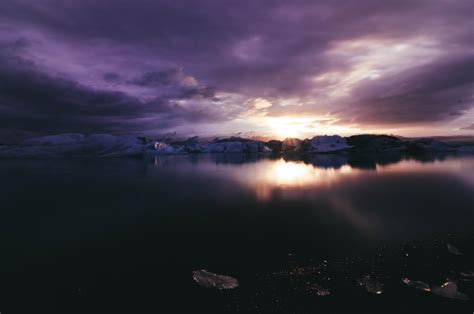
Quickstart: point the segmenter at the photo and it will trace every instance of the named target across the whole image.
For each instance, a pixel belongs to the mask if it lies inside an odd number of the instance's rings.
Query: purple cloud
[[[214,124],[218,133],[227,130],[226,126],[249,116],[248,104],[255,99],[265,99],[270,105],[255,113],[260,116],[306,116],[316,119],[327,119],[341,125],[357,125],[360,129],[378,127],[427,126],[442,123],[455,123],[456,119],[473,113],[474,53],[472,49],[473,3],[466,0],[453,2],[424,0],[411,2],[366,0],[338,2],[330,1],[193,1],[114,1],[4,0],[0,16],[0,132],[54,133],[67,131],[137,133],[164,132],[178,128],[195,132],[200,124]]]
[[[470,124],[472,125],[468,125],[460,128],[462,130],[474,130],[474,123]]]

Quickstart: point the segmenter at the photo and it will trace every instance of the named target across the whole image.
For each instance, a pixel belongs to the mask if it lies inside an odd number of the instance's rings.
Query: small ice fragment
[[[306,286],[306,291],[310,292],[308,293],[313,293],[319,296],[326,296],[330,295],[330,291],[327,289],[317,284],[313,283],[308,283],[307,288]]]
[[[383,284],[370,277],[370,275],[365,275],[365,276],[358,280],[359,285],[364,286],[368,292],[376,294],[382,294],[383,290]]]
[[[239,286],[238,280],[232,277],[224,275],[220,275],[209,272],[203,269],[201,270],[196,270],[192,272],[192,276],[194,281],[198,284],[204,287],[211,288],[216,288],[220,290],[233,289]]]
[[[468,296],[458,291],[458,287],[457,287],[456,283],[455,283],[451,281],[447,281],[441,285],[441,287],[436,286],[432,288],[432,292],[435,294],[448,298],[462,300],[469,300]]]
[[[330,293],[328,289],[321,287],[316,291],[316,294],[319,296],[325,296],[330,295]]]
[[[463,254],[454,246],[448,243],[447,244],[447,248],[449,252],[455,255],[457,255],[462,256]]]
[[[461,272],[461,274],[460,272],[461,276],[466,277],[470,277],[470,278],[474,277],[474,271],[470,270],[472,271]]]
[[[429,292],[431,290],[428,284],[424,282],[420,281],[411,280],[407,278],[403,278],[402,281],[404,283],[407,285],[412,286],[418,289]]]

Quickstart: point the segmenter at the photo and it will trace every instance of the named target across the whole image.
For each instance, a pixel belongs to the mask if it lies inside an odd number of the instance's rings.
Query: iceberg
[[[132,136],[121,136],[106,134],[97,134],[85,135],[78,133],[66,133],[29,139],[17,145],[0,145],[0,158],[30,158],[44,156],[81,156],[110,157],[139,156],[144,154],[157,155],[193,154],[200,153],[251,154],[260,154],[281,153],[288,158],[313,159],[308,162],[316,164],[321,163],[332,167],[330,159],[314,157],[323,154],[339,154],[342,158],[332,158],[336,163],[335,167],[339,167],[344,163],[354,164],[359,161],[374,160],[370,164],[373,169],[377,161],[383,162],[383,157],[389,161],[404,158],[403,154],[426,157],[439,153],[474,153],[474,146],[459,146],[459,144],[452,144],[433,139],[419,139],[410,141],[387,135],[357,135],[346,138],[336,135],[315,136],[310,139],[287,138],[283,141],[275,140],[264,142],[258,140],[236,137],[220,139],[216,138],[207,145],[199,144],[197,136],[180,141],[167,137],[154,140]],[[376,161],[374,155],[378,156]]]
[[[272,150],[259,141],[249,139],[245,139],[237,137],[233,137],[226,139],[219,139],[217,138],[207,145],[205,151],[211,153],[270,153]]]
[[[145,153],[146,147],[143,141],[136,137],[130,136],[116,136],[108,134],[93,134],[88,136],[76,133],[63,134],[33,138],[14,146],[7,146],[0,149],[0,157],[7,158],[24,158],[47,157],[121,157],[140,156]]]
[[[182,153],[201,153],[205,151],[205,146],[199,144],[197,135],[193,137],[191,137],[186,140],[182,141],[177,141],[169,143],[174,147],[177,152]]]
[[[176,151],[173,146],[169,145],[164,142],[155,142],[152,147],[154,148],[151,150],[155,151],[153,152],[157,154],[162,154],[167,155],[176,154]]]
[[[54,135],[32,138],[24,141],[19,145],[22,147],[37,147],[52,146],[67,145],[76,144],[84,141],[85,137],[83,134],[75,133],[67,133],[63,134]]]
[[[345,150],[352,148],[353,146],[348,145],[346,139],[340,136],[336,135],[329,136],[326,135],[322,136],[316,136],[311,139],[309,149],[309,153],[323,153],[334,152],[338,151]]]
[[[179,151],[172,146],[164,142],[157,141],[148,147],[148,153],[150,153],[160,155],[168,155],[175,154]]]

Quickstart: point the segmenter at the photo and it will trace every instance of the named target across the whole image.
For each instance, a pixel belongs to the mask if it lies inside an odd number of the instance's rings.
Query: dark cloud
[[[474,88],[474,54],[455,56],[448,60],[437,60],[430,64],[409,69],[393,77],[387,77],[376,82],[369,81],[362,84],[352,92],[352,98],[343,111],[355,121],[360,122],[401,124],[450,120],[461,115],[474,106],[472,95]]]
[[[179,83],[181,79],[181,70],[174,68],[153,72],[148,72],[144,73],[141,77],[134,80],[129,83],[135,84],[141,86],[170,86],[168,85]]]
[[[142,87],[161,88],[161,92],[167,95],[168,98],[178,99],[199,98],[214,98],[215,94],[215,88],[208,86],[198,85],[197,81],[191,76],[185,74],[182,69],[172,68],[166,70],[146,72],[139,77],[127,82],[128,84],[137,85]]]
[[[268,115],[317,115],[332,114],[341,123],[383,126],[413,124],[427,124],[455,120],[473,107],[472,92],[473,67],[472,38],[474,5],[468,0],[451,1],[437,0],[402,1],[396,0],[302,1],[136,0],[95,1],[49,0],[3,0],[0,12],[0,49],[4,51],[0,73],[0,104],[2,128],[43,131],[84,130],[135,132],[154,129],[159,130],[180,126],[231,120],[247,109],[244,104],[249,99],[262,97],[272,101],[273,106],[267,110]]]
[[[198,87],[193,87],[185,89],[184,90],[182,96],[184,98],[193,98],[197,97],[208,98],[214,98],[215,94],[215,90],[213,87],[205,86],[196,86]]]
[[[109,82],[119,82],[121,79],[120,75],[116,73],[107,72],[109,73],[104,73],[102,77],[103,77],[104,81]]]
[[[121,92],[98,90],[61,78],[51,76],[37,70],[34,65],[19,58],[4,55],[0,55],[0,134],[6,135],[17,134],[20,139],[26,135],[50,134],[66,132],[80,132],[91,133],[102,132],[148,134],[165,130],[171,127],[192,121],[221,120],[225,118],[210,110],[205,111],[192,107],[186,108],[174,102],[179,96],[188,98],[202,92],[197,91],[188,95],[165,95],[146,101],[142,101]]]

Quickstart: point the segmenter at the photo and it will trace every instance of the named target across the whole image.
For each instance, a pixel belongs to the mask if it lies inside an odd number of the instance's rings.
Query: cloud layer
[[[471,1],[385,1],[365,0],[337,2],[331,1],[146,1],[114,1],[4,0],[0,13],[0,136],[40,134],[74,131],[149,134],[179,130],[184,133],[243,131],[263,131],[266,119],[295,117],[326,121],[325,126],[353,127],[359,130],[421,128],[463,129],[473,121],[474,55],[472,30],[474,7]]]

